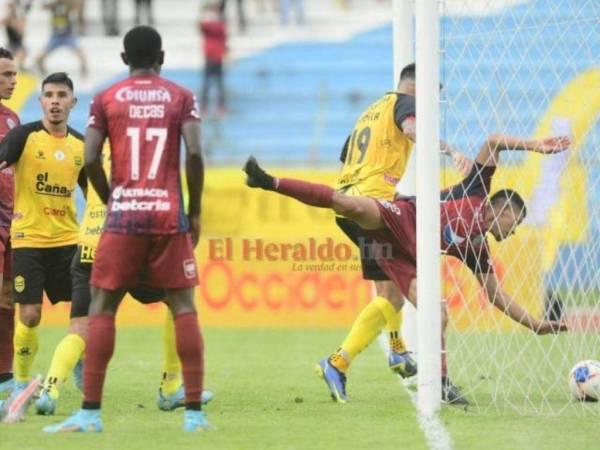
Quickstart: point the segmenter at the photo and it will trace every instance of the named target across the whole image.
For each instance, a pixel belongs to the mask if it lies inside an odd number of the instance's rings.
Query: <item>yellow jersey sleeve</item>
[[[104,228],[104,224],[106,217],[106,206],[101,200],[90,182],[87,192],[86,205],[84,212],[82,221],[79,230],[79,238],[78,243],[83,246],[93,249],[97,247],[100,236]],[[110,150],[108,144],[103,147],[103,167],[106,174],[110,174]]]
[[[349,195],[365,196],[390,200],[394,197],[396,184],[400,181],[404,173],[413,148],[413,142],[401,131],[400,124],[403,119],[414,115],[414,97],[395,93],[389,93],[371,105],[358,119],[353,131],[344,147],[343,159],[344,163],[336,185],[336,189],[342,190]]]
[[[63,246],[77,243],[78,226],[76,217],[75,190],[78,183],[85,187],[86,181],[83,170],[84,152],[83,137],[70,128],[65,137],[54,137],[44,129],[42,122],[38,121],[20,126],[12,130],[15,134],[7,143],[7,148],[2,148],[2,154],[10,155],[7,159],[14,163],[15,181],[15,195],[14,214],[11,226],[11,236],[13,248],[31,247],[38,248]]]

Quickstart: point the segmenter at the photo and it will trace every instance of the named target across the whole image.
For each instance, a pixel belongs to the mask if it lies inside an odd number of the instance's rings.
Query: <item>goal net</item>
[[[489,235],[494,269],[511,298],[537,317],[560,318],[568,323],[570,330],[559,335],[537,336],[526,328],[513,322],[493,307],[469,270],[455,259],[443,256],[443,289],[450,316],[447,349],[450,377],[479,411],[517,411],[522,413],[555,414],[568,409],[599,413],[598,405],[577,403],[569,390],[567,380],[570,369],[581,359],[600,359],[600,126],[600,3],[596,0],[480,0],[447,0],[442,2],[441,25],[441,138],[474,158],[488,133],[499,133],[535,138],[569,135],[573,141],[570,150],[556,155],[540,155],[529,152],[502,152],[491,189],[512,188],[526,200],[528,216],[511,239],[496,244]],[[443,185],[448,186],[460,178],[448,164],[443,171]]]

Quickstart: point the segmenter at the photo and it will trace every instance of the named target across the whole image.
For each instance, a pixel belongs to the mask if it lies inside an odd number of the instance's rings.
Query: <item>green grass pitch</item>
[[[333,349],[343,336],[344,330],[248,330],[204,329],[206,348],[206,387],[215,391],[217,397],[206,409],[209,419],[218,429],[212,432],[188,435],[181,432],[182,412],[160,413],[154,403],[159,380],[162,342],[159,328],[120,328],[117,333],[117,348],[110,367],[105,394],[103,419],[105,430],[102,434],[80,434],[46,435],[40,431],[44,425],[63,419],[79,405],[79,394],[69,380],[65,386],[55,417],[34,416],[31,409],[25,422],[14,425],[0,425],[0,450],[80,449],[143,450],[187,448],[226,449],[427,449],[426,439],[419,427],[412,403],[395,376],[389,372],[381,350],[375,344],[356,360],[349,377],[348,389],[351,400],[347,405],[337,405],[330,400],[324,383],[314,375],[313,368],[317,360]],[[469,412],[445,406],[440,417],[450,433],[454,449],[552,449],[597,448],[600,436],[597,418],[569,412],[553,417]],[[65,331],[59,328],[41,328],[40,350],[35,365],[36,374],[46,369],[54,347]]]

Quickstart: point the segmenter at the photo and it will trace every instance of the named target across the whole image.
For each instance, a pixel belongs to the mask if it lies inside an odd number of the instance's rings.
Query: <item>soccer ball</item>
[[[600,362],[593,360],[585,360],[577,363],[570,372],[569,377],[569,387],[575,398],[581,401],[598,401],[600,398]]]

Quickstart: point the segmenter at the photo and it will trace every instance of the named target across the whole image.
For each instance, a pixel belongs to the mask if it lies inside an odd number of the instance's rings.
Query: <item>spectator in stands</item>
[[[203,8],[202,16],[198,24],[199,30],[203,38],[203,50],[205,61],[201,100],[201,108],[204,116],[208,111],[209,101],[209,92],[211,84],[216,84],[218,91],[218,105],[217,116],[223,116],[225,112],[224,63],[223,63],[227,48],[227,28],[221,10],[221,6],[216,2],[207,2]]]
[[[85,35],[86,31],[85,8],[86,0],[72,0],[73,6],[77,14],[78,35]]]
[[[22,70],[26,56],[26,49],[24,45],[24,39],[26,16],[31,6],[32,0],[12,0],[7,3],[6,15],[3,19],[2,22],[5,27],[8,42],[7,47],[13,53],[18,70]]]
[[[299,25],[303,24],[305,19],[304,14],[304,7],[303,0],[280,0],[280,14],[281,22],[284,26],[289,24],[290,12],[293,4],[295,10],[296,20]]]
[[[135,0],[135,25],[147,24],[151,26],[154,26],[154,21],[152,9],[152,0]],[[141,17],[144,11],[146,17],[146,21],[142,21]]]
[[[118,4],[117,0],[102,0],[102,6],[103,22],[106,36],[119,36],[118,13]]]
[[[267,9],[266,3],[270,5],[272,11],[276,11],[278,10],[278,6],[279,0],[256,0],[257,10],[260,13],[264,13],[268,10]]]
[[[45,62],[49,54],[62,47],[66,47],[72,50],[76,55],[80,63],[80,72],[82,77],[87,77],[87,62],[73,29],[73,14],[75,10],[70,0],[57,0],[44,3],[44,8],[51,10],[51,23],[52,31],[50,39],[46,47],[36,60],[38,69],[42,75],[46,73]]]
[[[238,23],[240,32],[244,33],[247,28],[247,22],[245,13],[243,0],[236,0],[237,5],[237,9]],[[220,0],[220,12],[223,18],[227,17],[226,16],[226,10],[227,0]],[[212,3],[209,0],[208,4]]]

